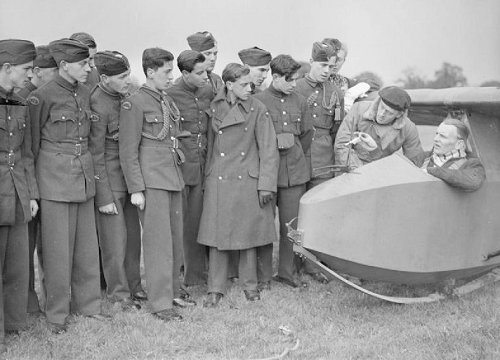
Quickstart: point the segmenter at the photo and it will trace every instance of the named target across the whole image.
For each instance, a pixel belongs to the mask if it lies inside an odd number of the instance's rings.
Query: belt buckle
[[[179,147],[179,140],[177,138],[173,137],[172,138],[172,145],[174,149],[178,149]]]
[[[15,153],[11,151],[11,152],[8,153],[8,166],[12,168],[13,167],[15,166]]]
[[[80,156],[81,154],[82,147],[81,144],[75,144],[75,154],[76,156]]]

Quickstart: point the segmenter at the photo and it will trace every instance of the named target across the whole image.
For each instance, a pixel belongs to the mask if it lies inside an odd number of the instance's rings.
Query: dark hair
[[[457,135],[459,139],[465,140],[466,142],[469,136],[469,130],[468,128],[463,121],[460,120],[452,117],[448,117],[441,123],[448,125],[450,125],[456,127],[457,131]]]
[[[277,74],[281,76],[285,76],[288,81],[301,67],[300,63],[296,61],[289,55],[281,54],[272,59],[270,63],[271,73],[273,74]]]
[[[196,51],[190,50],[185,50],[178,55],[177,62],[178,67],[181,72],[183,71],[192,72],[196,64],[205,62],[206,57],[201,53]]]
[[[250,70],[248,67],[237,63],[229,63],[224,69],[222,73],[222,79],[225,83],[228,81],[234,82],[236,81],[243,76],[245,76],[249,74]]]
[[[148,48],[143,51],[142,60],[142,65],[144,73],[147,78],[147,69],[152,69],[155,71],[159,68],[163,66],[167,62],[173,61],[174,57],[172,53],[166,50],[159,48]]]

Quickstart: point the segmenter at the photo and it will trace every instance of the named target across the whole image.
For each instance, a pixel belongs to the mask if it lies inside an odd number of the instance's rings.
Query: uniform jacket
[[[335,158],[337,164],[346,165],[356,167],[390,155],[402,148],[404,155],[416,165],[420,167],[424,161],[425,155],[422,148],[416,126],[405,114],[399,118],[391,125],[380,125],[375,122],[375,118],[380,100],[380,96],[373,102],[368,102],[364,101],[355,103],[343,121],[338,131],[335,143]],[[374,151],[368,151],[362,148],[359,144],[355,145],[349,155],[349,149],[344,145],[351,140],[355,131],[365,132],[372,136],[378,146]],[[349,156],[349,164],[346,163]]]
[[[226,91],[224,87],[213,101],[211,107],[212,121],[209,139],[209,150],[207,162],[203,211],[200,223],[198,242],[222,250],[246,249],[271,243],[276,240],[273,211],[271,202],[262,208],[259,206],[258,189],[276,192],[279,161],[275,131],[265,107],[259,100],[251,97],[245,101],[239,101],[232,107],[226,99]]]
[[[127,192],[127,189],[122,169],[121,168],[119,154],[119,142],[120,110],[123,96],[117,93],[113,93],[98,85],[91,91],[90,104],[91,110],[98,116],[98,120],[92,123],[89,144],[89,148],[94,157],[94,166],[96,185],[96,193],[95,204],[98,207],[110,204],[114,201],[113,191]]]
[[[84,202],[93,197],[95,193],[94,171],[92,157],[88,149],[88,139],[90,132],[90,122],[98,119],[91,114],[89,102],[90,92],[86,86],[78,83],[72,84],[57,74],[54,80],[44,85],[32,92],[28,99],[30,113],[32,121],[32,133],[33,151],[36,161],[36,172],[41,198],[47,200],[66,202]]]
[[[30,200],[39,198],[35,174],[33,156],[31,149],[31,134],[29,113],[24,99],[19,96],[0,87],[0,226],[27,222],[31,219]],[[19,198],[23,212],[23,218],[19,219],[15,217],[16,203],[16,194]]]
[[[178,82],[168,89],[168,95],[172,97],[180,112],[180,122],[181,130],[190,131],[191,137],[180,139],[180,147],[186,157],[185,161],[181,166],[184,180],[187,185],[196,185],[202,183],[207,150],[208,110],[211,102],[214,97],[212,89],[209,85],[203,88],[192,88],[187,85],[182,76]]]
[[[339,89],[334,86],[329,80],[322,83],[317,83],[306,77],[297,81],[296,92],[305,97],[308,105],[306,116],[307,121],[312,123],[314,132],[310,149],[306,156],[311,174],[311,179],[318,178],[332,178],[334,173],[327,168],[321,168],[334,164],[334,160],[333,145],[336,133],[341,120],[343,105],[343,98]]]
[[[266,89],[254,96],[255,98],[263,102],[267,109],[273,122],[274,128],[278,138],[284,134],[293,134],[293,144],[290,148],[284,149],[279,149],[280,159],[278,178],[278,187],[288,187],[303,184],[310,180],[310,172],[306,162],[305,153],[309,151],[312,135],[312,124],[308,122],[306,115],[307,111],[307,104],[304,97],[296,93],[292,93],[287,95],[275,89],[272,84]]]
[[[176,108],[171,98],[154,90],[146,85],[143,85],[122,104],[120,115],[119,155],[128,190],[131,194],[143,191],[147,188],[152,188],[173,191],[180,191],[185,187],[179,164],[179,159],[176,136],[180,134],[180,118],[173,120],[162,110],[162,100],[175,112]],[[151,137],[157,137],[163,129],[166,120],[168,132],[166,137],[162,140],[151,139]]]
[[[427,168],[427,172],[432,175],[444,181],[450,185],[465,191],[474,191],[480,188],[486,177],[484,167],[478,158],[473,157],[469,157],[465,159],[450,159],[440,167],[434,165],[432,158],[431,156]],[[426,155],[430,156],[433,154],[429,153]]]

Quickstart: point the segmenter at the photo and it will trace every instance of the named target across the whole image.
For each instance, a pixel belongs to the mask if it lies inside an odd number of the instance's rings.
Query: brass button
[[[282,123],[286,126],[288,123],[286,122]]]
[[[222,135],[223,132],[220,130],[218,132],[219,135]]]
[[[283,98],[279,100],[282,102],[282,104],[285,100]]]
[[[241,180],[242,178],[241,174],[240,176],[239,174],[238,179]]]
[[[283,115],[286,115],[286,111],[283,111]]]
[[[316,107],[317,105],[317,103],[312,104]]]
[[[244,156],[245,154],[245,152],[241,152],[241,156]]]
[[[226,154],[222,152],[220,155],[222,157],[226,156],[224,155]]]
[[[221,176],[219,176],[218,179],[221,180],[224,178]]]
[[[313,118],[316,118],[318,116],[315,114],[313,114]]]

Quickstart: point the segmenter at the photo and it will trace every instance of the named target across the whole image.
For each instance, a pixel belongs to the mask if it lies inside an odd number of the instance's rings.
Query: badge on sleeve
[[[132,104],[128,101],[126,101],[122,103],[122,108],[126,110],[130,110],[132,108]]]
[[[93,112],[90,116],[90,120],[93,122],[98,122],[100,120],[100,116],[98,114],[94,113]]]
[[[30,98],[28,100],[30,104],[35,105],[39,105],[39,99],[35,96],[30,96]]]

